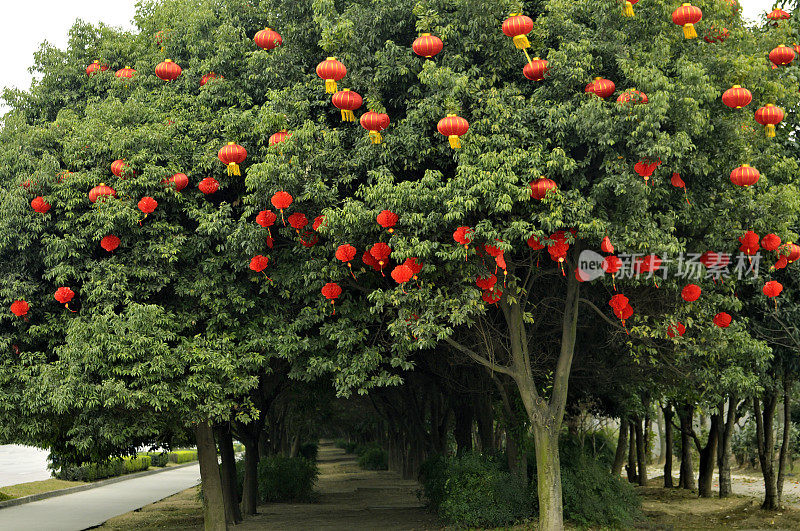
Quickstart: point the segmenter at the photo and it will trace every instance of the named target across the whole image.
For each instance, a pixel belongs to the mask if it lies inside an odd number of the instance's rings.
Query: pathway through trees
[[[355,456],[346,454],[327,441],[320,445],[318,460],[320,475],[317,487],[320,497],[319,503],[303,504],[268,504],[258,506],[259,515],[236,527],[237,531],[270,529],[389,530],[440,529],[436,515],[426,511],[416,494],[419,487],[418,482],[402,479],[397,473],[385,471],[366,471],[359,468]]]

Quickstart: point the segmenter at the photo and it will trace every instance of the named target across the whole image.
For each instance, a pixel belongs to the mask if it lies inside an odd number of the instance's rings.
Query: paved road
[[[32,447],[19,445],[0,445],[0,487],[35,481],[45,480],[51,477],[50,470],[47,469],[47,461],[48,451]]]
[[[199,464],[170,470],[147,476],[135,478],[72,494],[60,496],[22,505],[0,509],[0,530],[26,531],[79,531],[101,524],[110,518],[145,506],[196,485],[200,482]]]

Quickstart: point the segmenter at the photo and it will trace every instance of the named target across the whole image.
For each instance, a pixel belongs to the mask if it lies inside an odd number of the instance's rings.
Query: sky
[[[69,29],[77,17],[93,23],[101,21],[111,25],[131,29],[136,0],[27,0],[20,2],[4,2],[3,15],[0,19],[0,50],[4,51],[0,65],[0,87],[9,86],[24,89],[30,88],[31,77],[27,70],[33,61],[33,54],[44,39],[60,48],[66,47]],[[774,0],[740,0],[745,18],[754,19],[760,12],[771,10]],[[5,110],[0,101],[0,112]],[[676,0],[676,6],[680,3]]]

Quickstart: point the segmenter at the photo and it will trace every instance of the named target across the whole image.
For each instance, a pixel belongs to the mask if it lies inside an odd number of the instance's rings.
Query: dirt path
[[[328,443],[321,443],[318,459],[320,473],[317,490],[320,494],[320,502],[311,504],[270,504],[258,506],[259,515],[235,527],[239,531],[262,530],[368,530],[417,530],[440,529],[436,516],[425,510],[415,494],[419,487],[416,481],[404,480],[396,473],[384,471],[364,471],[358,467],[355,456],[349,455]]]

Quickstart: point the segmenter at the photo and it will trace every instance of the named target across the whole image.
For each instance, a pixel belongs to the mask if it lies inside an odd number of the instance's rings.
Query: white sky
[[[68,31],[77,17],[93,23],[101,21],[111,25],[132,28],[131,20],[135,12],[135,0],[30,0],[19,2],[10,2],[6,0],[0,20],[0,50],[4,50],[0,64],[0,87],[10,86],[25,89],[29,88],[32,79],[27,70],[33,61],[33,54],[44,39],[62,49],[67,45]],[[739,0],[746,18],[754,18],[761,12],[771,10],[774,0]],[[5,110],[0,102],[0,113]]]

